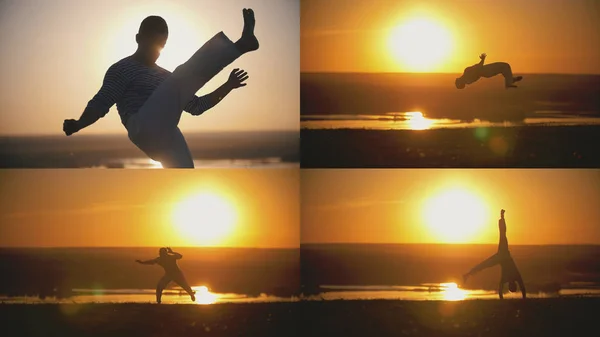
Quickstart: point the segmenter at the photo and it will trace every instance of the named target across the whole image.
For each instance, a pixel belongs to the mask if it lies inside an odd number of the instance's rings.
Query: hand
[[[249,77],[248,74],[243,70],[236,68],[230,74],[229,78],[227,82],[231,87],[233,89],[234,89],[248,85],[247,84],[242,82],[246,81]]]
[[[482,53],[480,56],[480,59],[484,60],[486,57],[487,56],[486,53]]]
[[[173,253],[173,251],[170,247],[166,247],[167,251],[167,252],[172,253]]]
[[[141,264],[143,262],[140,260],[136,260],[134,261]]]
[[[68,120],[64,120],[63,126],[63,130],[68,137],[74,133],[78,132],[80,128],[79,129],[78,121],[73,119],[66,119]]]

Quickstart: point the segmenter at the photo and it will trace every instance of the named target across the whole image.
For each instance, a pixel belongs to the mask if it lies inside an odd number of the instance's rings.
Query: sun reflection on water
[[[192,287],[192,289],[196,292],[195,297],[196,295],[196,299],[195,304],[206,305],[213,304],[217,302],[217,295],[209,291],[209,289],[205,286],[201,286],[197,287]]]
[[[444,300],[451,301],[458,301],[463,300],[466,298],[467,292],[466,290],[460,289],[456,283],[441,283],[442,291]]]
[[[407,119],[407,121],[411,130],[423,130],[428,129],[433,125],[434,121],[425,117],[424,116],[422,112],[408,112],[406,113]]]

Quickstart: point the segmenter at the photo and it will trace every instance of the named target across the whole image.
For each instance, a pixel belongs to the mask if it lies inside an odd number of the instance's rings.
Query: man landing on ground
[[[490,78],[500,74],[504,75],[505,81],[505,88],[514,88],[518,87],[514,83],[522,80],[522,76],[513,77],[511,67],[508,63],[502,62],[497,62],[484,65],[485,59],[487,55],[484,53],[479,56],[481,60],[478,64],[465,68],[463,75],[455,80],[455,84],[458,89],[464,89],[467,84],[471,84],[482,78],[480,77]]]
[[[181,259],[183,255],[172,251],[171,247],[159,248],[159,257],[146,261],[136,260],[137,263],[148,265],[158,264],[165,270],[165,274],[159,281],[156,288],[156,297],[157,303],[161,303],[162,292],[172,280],[176,283],[190,295],[191,300],[195,302],[195,293],[188,284],[182,272],[177,265],[177,260]]]

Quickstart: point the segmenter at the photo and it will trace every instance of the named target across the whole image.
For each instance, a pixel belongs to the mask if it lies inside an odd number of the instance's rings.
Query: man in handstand
[[[136,260],[137,263],[148,265],[158,264],[165,270],[165,274],[159,281],[156,288],[156,297],[157,303],[161,304],[162,292],[171,281],[175,282],[190,295],[191,300],[195,302],[195,293],[188,284],[182,272],[177,265],[177,260],[181,259],[183,255],[172,251],[171,247],[159,248],[159,257],[146,261]]]
[[[127,130],[130,140],[151,159],[161,162],[163,168],[194,168],[194,163],[187,144],[178,126],[182,112],[186,111],[193,115],[199,115],[216,105],[233,89],[245,86],[244,81],[249,77],[244,70],[234,69],[231,73],[228,81],[212,93],[198,98],[195,93],[224,68],[243,54],[259,49],[259,42],[254,34],[255,20],[253,9],[243,9],[244,27],[240,38],[234,43],[221,31],[207,42],[186,62],[175,69],[173,74],[155,64],[166,43],[168,36],[168,26],[164,19],[158,16],[150,16],[143,20],[136,38],[139,47],[136,52],[112,65],[107,71],[101,89],[88,104],[81,116],[78,120],[68,119],[63,122],[63,131],[69,136],[94,123],[106,115],[111,107],[116,104],[122,123]]]
[[[474,83],[482,77],[489,78],[501,74],[505,77],[505,88],[516,88],[517,86],[513,84],[522,80],[522,76],[513,77],[511,67],[508,63],[502,62],[497,62],[484,65],[485,59],[487,55],[484,53],[479,56],[481,60],[478,64],[465,68],[463,75],[455,80],[455,86],[459,89],[464,89],[466,85]]]
[[[501,209],[501,217],[499,220],[499,226],[500,238],[497,253],[476,266],[463,276],[463,282],[466,283],[468,278],[482,270],[499,264],[501,267],[501,275],[498,292],[500,299],[503,299],[503,288],[505,283],[508,283],[510,292],[517,292],[517,282],[518,284],[523,298],[526,298],[526,290],[521,276],[514,261],[511,256],[508,247],[508,243],[506,233],[506,225],[504,217],[505,210]]]

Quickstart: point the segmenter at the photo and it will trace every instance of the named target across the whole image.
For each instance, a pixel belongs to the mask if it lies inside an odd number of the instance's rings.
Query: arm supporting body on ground
[[[520,276],[517,280],[517,282],[521,291],[522,295],[522,298],[525,299],[526,297],[526,289],[523,281],[521,277]]]

